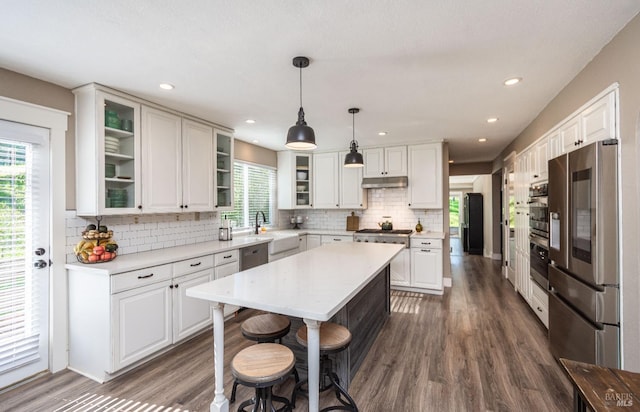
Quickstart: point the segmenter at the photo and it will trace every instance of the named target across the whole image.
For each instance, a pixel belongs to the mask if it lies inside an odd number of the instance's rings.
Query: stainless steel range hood
[[[390,177],[368,178],[363,178],[361,187],[366,189],[375,188],[406,188],[408,185],[408,177],[404,176],[398,177]]]

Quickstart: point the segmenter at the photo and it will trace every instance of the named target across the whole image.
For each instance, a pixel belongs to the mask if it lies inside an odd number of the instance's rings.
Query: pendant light
[[[304,118],[304,111],[302,105],[302,68],[309,67],[309,58],[300,56],[293,59],[293,65],[300,69],[300,106],[298,114],[298,120],[295,125],[289,128],[287,138],[286,147],[296,150],[311,150],[316,148],[317,146],[315,142],[315,134],[312,128],[308,126]]]
[[[344,167],[363,167],[364,165],[363,158],[362,154],[357,151],[358,145],[355,139],[355,114],[361,110],[358,108],[351,108],[347,111],[352,114],[353,118],[353,128],[352,126],[353,137],[350,146],[350,152],[345,156]]]

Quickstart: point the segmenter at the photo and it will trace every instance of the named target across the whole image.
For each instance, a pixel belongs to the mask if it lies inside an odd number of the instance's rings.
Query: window
[[[276,213],[276,192],[275,188],[276,174],[275,169],[268,167],[236,161],[234,164],[234,211],[224,214],[229,219],[235,222],[235,229],[246,229],[255,227],[255,223],[256,213],[260,211],[264,213],[267,222],[273,226]],[[260,215],[260,222],[262,222],[262,215]]]

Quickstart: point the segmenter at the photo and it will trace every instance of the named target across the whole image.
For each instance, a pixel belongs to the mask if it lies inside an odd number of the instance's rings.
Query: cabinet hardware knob
[[[411,203],[409,203],[408,206],[411,206]]]
[[[195,267],[201,265],[202,262],[200,262],[196,263],[190,264],[191,267]]]
[[[215,208],[218,208],[218,205],[216,203]]]
[[[138,279],[143,279],[150,278],[155,275],[152,273],[147,275],[142,275],[138,276]]]
[[[184,207],[185,209],[188,208],[188,205],[185,205]]]
[[[361,208],[363,205],[364,204],[360,204]]]
[[[142,205],[138,205],[138,207],[137,208],[141,210],[142,209]]]
[[[179,286],[179,284],[177,284],[176,283],[175,288],[178,288]]]
[[[339,204],[336,204],[336,207],[339,207]]]
[[[169,285],[169,288],[172,289],[174,288],[174,285]]]
[[[537,310],[541,312],[542,312],[542,309],[539,307],[537,307]]]

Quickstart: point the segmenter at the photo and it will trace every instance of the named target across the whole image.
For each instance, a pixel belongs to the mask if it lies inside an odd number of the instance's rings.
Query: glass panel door
[[[0,389],[40,372],[48,369],[49,264],[49,130],[0,120]]]

